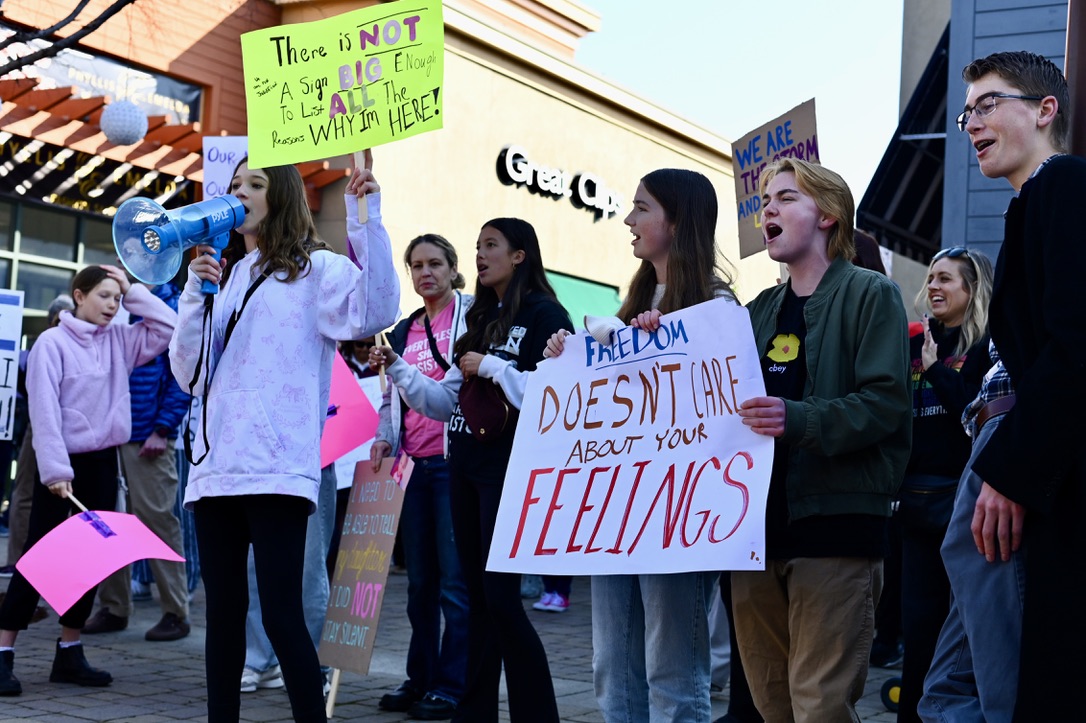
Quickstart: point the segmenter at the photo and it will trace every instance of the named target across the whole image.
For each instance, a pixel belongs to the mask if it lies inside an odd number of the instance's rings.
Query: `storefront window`
[[[30,206],[23,206],[20,225],[21,238],[20,251],[25,254],[32,254],[67,261],[75,261],[76,241],[76,217],[68,214],[59,214],[52,210]]]
[[[26,308],[45,310],[48,306],[59,294],[70,294],[70,287],[74,272],[70,270],[49,267],[26,262],[22,262],[19,267],[17,289],[24,291],[24,304]]]
[[[117,264],[117,255],[112,237],[111,222],[88,218],[84,218],[82,225],[82,241],[84,245],[84,252],[83,261],[87,264]]]
[[[0,203],[0,250],[10,251],[12,247],[12,204]]]

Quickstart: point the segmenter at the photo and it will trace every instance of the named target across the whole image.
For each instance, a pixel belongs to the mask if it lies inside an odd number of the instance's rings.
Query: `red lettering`
[[[688,467],[683,485],[680,491],[678,503],[674,503],[675,473],[675,464],[670,465],[666,474],[652,502],[639,531],[629,549],[627,554],[632,554],[643,534],[651,517],[657,503],[667,488],[667,494],[665,516],[663,524],[663,550],[670,546],[691,478],[691,474],[695,463],[691,462]],[[674,516],[672,513],[673,505],[675,509]]]
[[[601,551],[601,547],[593,547],[593,543],[599,530],[608,508],[611,497],[615,487],[622,464],[618,464],[615,468],[613,475],[598,518],[595,526],[585,549],[585,554]]]
[[[712,457],[699,468],[688,496],[686,502],[680,538],[681,544],[685,547],[690,547],[699,539],[710,514],[710,510],[703,510],[695,513],[702,516],[702,522],[693,541],[689,541],[686,534],[688,521],[690,513],[690,509],[697,485],[704,470],[711,463],[716,469],[720,470],[720,465],[719,461],[716,457]]]
[[[633,464],[638,468],[628,499],[626,507],[619,530],[614,543],[613,547],[606,550],[609,554],[617,554],[621,553],[621,541],[626,528],[639,484],[645,467],[651,463],[651,459]]]
[[[749,490],[744,484],[731,478],[730,473],[731,466],[737,457],[742,457],[746,460],[748,470],[753,469],[754,464],[751,454],[741,451],[734,455],[725,468],[724,475],[724,480],[727,485],[737,488],[741,492],[743,500],[741,511],[739,516],[733,528],[722,538],[715,538],[714,533],[717,521],[719,521],[719,515],[714,521],[710,529],[709,538],[710,542],[716,543],[727,539],[734,534],[744,519],[748,509],[749,503]]]
[[[594,508],[594,506],[587,504],[591,491],[594,479],[597,473],[607,471],[611,467],[605,467],[601,468],[597,467],[592,469],[589,479],[586,485],[581,503],[577,513],[568,544],[566,549],[567,553],[574,553],[580,551],[583,546],[574,544],[581,521],[585,513]]]
[[[544,541],[546,537],[554,512],[562,508],[564,506],[557,503],[563,480],[566,475],[580,472],[580,468],[567,468],[559,472],[552,496],[537,543],[535,555],[552,555],[556,554],[557,548],[543,548]]]
[[[539,502],[540,498],[531,496],[537,476],[554,472],[554,468],[540,469],[532,470],[527,487],[520,517],[518,521],[518,525],[513,544],[509,557],[514,559],[517,554],[524,529],[527,513],[530,506]]]

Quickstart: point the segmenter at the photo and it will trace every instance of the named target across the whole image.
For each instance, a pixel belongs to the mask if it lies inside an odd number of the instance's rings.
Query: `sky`
[[[602,15],[602,28],[583,39],[575,57],[579,65],[725,138],[731,142],[807,100],[815,97],[821,163],[842,174],[859,202],[888,145],[898,122],[903,0],[643,0],[577,0]]]

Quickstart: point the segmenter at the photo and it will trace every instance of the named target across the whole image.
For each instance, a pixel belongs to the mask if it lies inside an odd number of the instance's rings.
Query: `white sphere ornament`
[[[148,128],[148,117],[144,110],[131,101],[123,100],[107,104],[101,115],[100,122],[101,129],[109,141],[120,146],[132,145],[138,142],[146,135]]]

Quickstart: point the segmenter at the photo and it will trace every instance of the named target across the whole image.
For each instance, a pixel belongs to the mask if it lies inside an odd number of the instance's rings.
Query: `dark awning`
[[[883,246],[924,264],[941,248],[946,121],[949,33],[948,24],[903,114],[898,127],[858,207],[857,226],[875,235]]]

